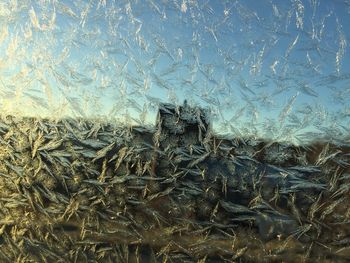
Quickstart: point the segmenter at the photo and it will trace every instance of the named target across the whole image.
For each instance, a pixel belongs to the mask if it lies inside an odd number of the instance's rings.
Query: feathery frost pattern
[[[350,255],[349,203],[350,177],[350,67],[349,45],[350,5],[348,0],[327,1],[315,0],[233,0],[149,0],[141,1],[119,0],[76,1],[60,0],[2,0],[0,7],[0,262],[336,262],[348,262]]]

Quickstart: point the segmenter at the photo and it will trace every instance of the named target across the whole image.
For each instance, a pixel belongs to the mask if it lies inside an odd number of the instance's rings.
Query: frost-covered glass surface
[[[181,262],[206,263],[229,262],[331,262],[348,263],[350,256],[350,66],[348,41],[350,32],[350,2],[346,0],[242,0],[238,1],[200,0],[71,0],[1,0],[0,8],[0,262],[143,262]]]
[[[210,109],[214,130],[220,134],[252,135],[300,143],[325,136],[344,143],[349,140],[350,59],[348,42],[350,33],[350,3],[346,0],[324,1],[319,0],[261,1],[247,0],[243,1],[151,0],[140,1],[108,0],[91,1],[43,0],[3,0],[0,4],[0,105],[2,114],[46,116],[57,118],[68,115],[78,117],[101,117],[129,123],[154,124],[159,102],[182,104],[185,98],[190,105],[199,105]]]

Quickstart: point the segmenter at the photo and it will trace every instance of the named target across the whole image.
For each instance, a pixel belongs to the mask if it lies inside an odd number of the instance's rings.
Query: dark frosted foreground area
[[[0,262],[6,262],[347,262],[350,257],[349,148],[326,143],[315,143],[304,147],[264,141],[254,138],[220,138],[212,134],[204,112],[200,108],[178,107],[163,104],[159,110],[157,126],[154,130],[143,127],[119,127],[106,123],[81,119],[64,119],[53,121],[44,119],[4,117],[0,120]]]

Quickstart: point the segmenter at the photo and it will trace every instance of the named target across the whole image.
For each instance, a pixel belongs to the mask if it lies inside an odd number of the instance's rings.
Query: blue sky
[[[3,114],[34,115],[61,117],[67,115],[116,119],[121,121],[153,124],[158,102],[182,103],[185,98],[191,105],[200,105],[210,109],[215,131],[219,133],[249,134],[300,143],[316,133],[336,137],[347,136],[349,125],[350,73],[349,44],[350,5],[345,1],[298,0],[284,1],[271,0],[261,1],[205,1],[185,0],[163,1],[156,0],[136,1],[12,1],[6,0],[0,6],[0,104]]]

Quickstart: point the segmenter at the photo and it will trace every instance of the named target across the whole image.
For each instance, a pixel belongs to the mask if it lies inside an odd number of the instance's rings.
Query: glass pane
[[[346,0],[323,1],[319,0],[131,0],[19,0],[2,0],[0,6],[0,183],[3,190],[0,194],[0,255],[1,261],[25,261],[26,257],[37,261],[53,260],[84,262],[90,260],[105,262],[174,262],[273,261],[300,262],[304,260],[345,262],[350,257],[348,252],[350,137],[350,58],[348,41],[350,37],[350,2]]]

